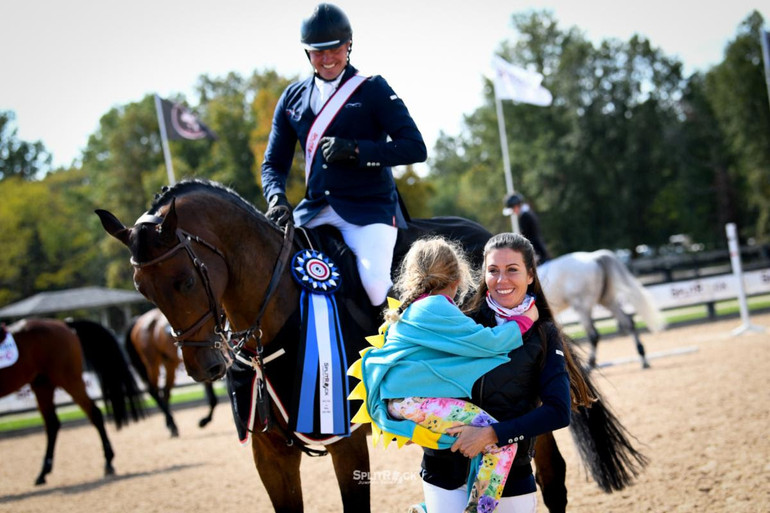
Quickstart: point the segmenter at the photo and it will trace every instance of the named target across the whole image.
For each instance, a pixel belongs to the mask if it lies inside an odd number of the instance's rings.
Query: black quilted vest
[[[545,348],[539,332],[540,324],[536,324],[523,336],[523,346],[510,353],[511,361],[497,367],[480,378],[474,383],[471,401],[500,421],[516,418],[536,408],[539,403],[538,393],[540,372],[544,362]],[[535,438],[520,440],[513,466],[529,464],[533,455]],[[496,326],[494,314],[486,305],[482,305],[482,309],[471,317],[484,326]],[[500,445],[507,442],[503,440],[499,440]]]
[[[539,377],[544,361],[545,352],[539,331],[541,325],[547,336],[556,329],[551,323],[545,324],[536,323],[523,337],[523,346],[513,351],[509,362],[499,366],[477,380],[472,389],[472,402],[482,408],[500,421],[516,418],[536,408],[539,404]],[[427,482],[446,489],[453,489],[465,484],[468,472],[468,460],[459,453],[453,453],[449,450],[436,450],[424,448],[421,477]],[[516,495],[508,490],[518,486],[532,474],[531,460],[533,456],[534,439],[524,439],[520,443],[502,496]],[[476,322],[489,327],[496,325],[494,314],[484,303],[480,311],[471,316]]]

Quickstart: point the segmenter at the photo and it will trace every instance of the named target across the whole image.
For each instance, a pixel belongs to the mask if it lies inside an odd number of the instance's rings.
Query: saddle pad
[[[18,348],[12,335],[8,332],[4,331],[5,335],[4,339],[0,344],[0,368],[4,368],[9,367],[18,361],[19,355]]]

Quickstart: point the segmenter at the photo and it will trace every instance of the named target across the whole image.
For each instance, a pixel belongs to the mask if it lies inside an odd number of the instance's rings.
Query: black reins
[[[289,254],[293,240],[294,234],[294,224],[290,221],[284,226],[282,244],[273,271],[271,278],[264,296],[264,299],[256,318],[255,322],[246,330],[234,332],[230,333],[231,348],[237,357],[241,356],[241,351],[245,344],[250,338],[254,337],[256,344],[256,356],[246,360],[241,357],[241,361],[248,363],[257,370],[260,379],[262,378],[263,370],[263,366],[262,355],[263,351],[262,340],[261,320],[265,313],[270,300],[277,289],[278,283],[289,259]],[[238,342],[233,344],[233,339]],[[256,363],[252,361],[256,359]]]

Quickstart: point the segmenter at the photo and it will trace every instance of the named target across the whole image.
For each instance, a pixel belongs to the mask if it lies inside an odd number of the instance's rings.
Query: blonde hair
[[[394,289],[398,294],[402,305],[397,309],[390,309],[385,312],[385,320],[391,323],[396,322],[404,310],[419,297],[424,294],[429,294],[433,291],[442,289],[456,282],[458,283],[457,297],[453,298],[459,305],[467,295],[473,291],[474,281],[469,263],[460,245],[442,237],[431,237],[417,240],[413,243],[400,265]]]

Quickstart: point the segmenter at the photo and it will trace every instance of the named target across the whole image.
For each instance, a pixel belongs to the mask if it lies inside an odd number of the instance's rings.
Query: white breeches
[[[467,505],[468,498],[465,486],[452,490],[447,490],[423,481],[423,491],[427,513],[441,512],[439,513],[462,513]],[[513,497],[502,497],[495,511],[497,513],[535,513],[537,506],[537,498],[536,493],[532,493]]]
[[[349,246],[356,256],[358,273],[372,305],[377,306],[384,302],[388,291],[392,287],[391,272],[393,253],[397,236],[397,228],[384,224],[373,224],[361,226],[350,223],[342,219],[328,204],[309,222],[305,226],[311,228],[323,225],[330,225],[336,227],[341,233],[344,241]]]

